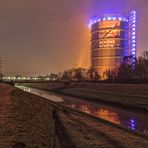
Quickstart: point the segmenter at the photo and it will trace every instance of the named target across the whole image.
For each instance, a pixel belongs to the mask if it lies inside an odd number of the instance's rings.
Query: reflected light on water
[[[40,90],[39,90],[32,88],[21,86],[17,85],[14,87],[16,87],[26,92],[28,92],[34,94],[38,96],[40,96],[44,98],[48,99],[55,102],[64,102],[63,98],[59,96],[57,96],[50,94],[51,93],[46,91]]]
[[[106,105],[92,103],[88,101],[78,99],[67,96],[58,95],[50,92],[37,89],[19,86],[16,87],[19,88],[23,90],[31,93],[42,97],[47,99],[58,103],[64,106],[72,108],[75,110],[87,113],[88,114],[92,115],[101,119],[103,119],[111,122],[117,124],[121,125],[130,129],[142,132],[147,135],[148,135],[148,123],[147,116],[146,114],[142,114],[137,112],[127,111],[123,109],[119,108],[117,108]]]
[[[97,113],[96,111],[97,117],[102,118],[111,122],[118,124],[120,124],[120,121],[117,113],[109,111],[110,110],[104,109],[99,109]]]
[[[92,111],[91,110],[90,108],[89,110],[90,106],[88,105],[81,105],[79,110],[86,113],[91,114]]]
[[[24,88],[22,89],[26,92],[31,92],[31,89],[29,88]]]
[[[85,104],[81,105],[77,105],[77,106],[74,104],[70,104],[72,105],[66,105],[69,106],[74,109],[78,109],[80,111],[90,114],[95,116],[109,121],[117,124],[120,124],[120,119],[119,121],[118,113],[113,112],[106,109],[95,108],[90,105],[83,105]]]
[[[136,123],[134,118],[130,119],[130,128],[133,130],[137,129],[134,127],[136,127]]]

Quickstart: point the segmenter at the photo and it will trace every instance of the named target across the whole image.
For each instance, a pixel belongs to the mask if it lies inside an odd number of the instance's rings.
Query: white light
[[[124,19],[123,17],[123,21],[126,21],[125,17]]]
[[[137,33],[133,32],[132,35],[135,35]]]
[[[135,14],[136,14],[136,11],[134,10],[130,13]]]
[[[113,17],[113,20],[116,20],[116,17]]]
[[[132,43],[136,43],[136,40],[132,40]]]
[[[133,23],[132,27],[136,27],[135,23],[134,25]]]
[[[131,45],[134,47],[137,45],[135,44]]]
[[[132,39],[135,39],[137,37],[133,36]]]
[[[134,49],[133,47],[132,51],[136,51],[135,47]]]
[[[120,16],[119,18],[120,22],[122,19]]]
[[[136,20],[136,17],[133,17],[133,20]]]
[[[134,28],[131,30],[135,31],[137,29]]]

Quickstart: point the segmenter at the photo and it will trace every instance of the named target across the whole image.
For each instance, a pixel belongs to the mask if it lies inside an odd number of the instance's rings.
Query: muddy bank
[[[54,147],[56,139],[55,137],[54,124],[52,117],[52,113],[53,108],[47,101],[42,99],[38,97],[34,97],[33,95],[28,94],[16,89],[9,85],[4,84],[0,84],[0,137],[0,147],[3,148],[9,148],[16,145],[19,145],[19,143],[23,143],[26,147]]]
[[[131,133],[123,128],[119,128],[98,119],[92,118],[89,116],[66,108],[66,109],[47,100],[42,98],[17,89],[5,84],[0,84],[0,131],[0,147],[9,148],[15,145],[23,144],[27,147],[32,148],[61,148],[59,147],[68,148],[76,148],[74,147],[83,148],[85,147],[90,148],[107,147],[111,148],[120,147],[129,147],[146,148],[148,144],[148,139],[141,135]]]

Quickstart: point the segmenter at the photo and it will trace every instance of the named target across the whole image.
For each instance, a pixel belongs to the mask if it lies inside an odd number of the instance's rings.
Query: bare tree
[[[118,70],[118,74],[117,78],[122,79],[129,79],[133,78],[133,70],[131,65],[127,64],[121,64],[121,65]]]
[[[95,68],[92,68],[88,69],[87,73],[89,80],[96,81],[97,81],[101,78],[100,77],[96,69]]]

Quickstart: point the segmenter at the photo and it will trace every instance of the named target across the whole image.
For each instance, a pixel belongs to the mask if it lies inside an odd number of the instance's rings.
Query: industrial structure
[[[100,18],[98,17],[93,17],[90,24],[91,30],[91,67],[95,68],[101,76],[108,70],[113,71],[117,71],[118,67],[122,64],[120,63],[124,62],[126,58],[126,60],[131,62],[133,68],[134,68],[136,60],[136,34],[137,24],[136,19],[137,21],[136,15],[136,11],[131,11],[130,13],[122,14],[107,14]]]

